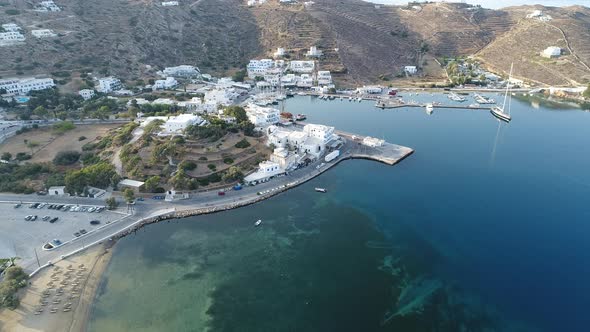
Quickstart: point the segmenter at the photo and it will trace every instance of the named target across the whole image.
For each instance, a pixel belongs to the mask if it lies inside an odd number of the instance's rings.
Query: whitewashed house
[[[547,48],[540,53],[540,56],[547,58],[556,58],[560,56],[562,51],[562,49],[558,47],[554,46],[552,46]]]
[[[52,78],[29,78],[19,79],[13,78],[11,79],[0,79],[0,89],[5,89],[8,94],[19,95],[25,95],[32,91],[36,91],[51,88],[56,86]]]
[[[99,84],[97,90],[100,92],[104,93],[108,93],[122,89],[122,85],[121,81],[117,78],[113,77],[107,77],[99,79]]]
[[[404,66],[404,72],[409,75],[413,75],[417,73],[417,67],[415,66]]]
[[[299,73],[311,73],[314,71],[315,67],[315,62],[313,61],[302,61],[299,60],[295,61],[291,61],[289,65],[289,69],[294,72]]]
[[[204,107],[202,106],[204,105],[203,100],[199,97],[194,97],[190,99],[192,100],[186,101],[181,101],[176,104],[180,107],[184,107],[187,111],[200,113],[205,111]]]
[[[259,163],[259,167],[257,171],[253,173],[248,175],[244,178],[244,182],[251,185],[259,183],[266,182],[275,176],[285,173],[278,163],[271,161],[264,161]]]
[[[232,102],[238,95],[233,88],[215,88],[205,92],[204,97],[205,104],[213,105],[214,110],[218,105],[225,106],[229,106]]]
[[[161,4],[163,7],[172,6],[178,6],[179,4],[179,2],[177,1],[167,1],[165,2],[161,2]]]
[[[309,74],[301,74],[301,75],[299,79],[296,84],[298,88],[311,88],[313,85],[313,76]]]
[[[57,12],[61,11],[61,8],[54,3],[54,1],[42,1],[36,6],[35,6],[34,10],[40,12]]]
[[[57,36],[57,34],[52,31],[54,30],[46,29],[40,29],[38,30],[32,30],[31,33],[34,37],[39,38],[48,38]]]
[[[309,137],[318,138],[323,144],[327,144],[331,141],[336,139],[339,137],[334,133],[335,129],[334,127],[316,124],[308,124],[303,127],[303,132],[307,133]]]
[[[48,195],[53,196],[63,196],[66,194],[65,191],[66,186],[53,186],[48,189]]]
[[[253,104],[248,104],[245,108],[246,113],[250,122],[254,124],[257,127],[266,127],[270,125],[278,123],[280,119],[280,112],[278,109],[267,107],[263,107]]]
[[[257,75],[262,77],[267,74],[271,73],[277,73],[277,70],[272,70],[278,68],[278,63],[271,59],[263,59],[259,60],[253,59],[248,63],[247,68],[247,74],[250,79],[254,79]]]
[[[364,87],[357,88],[356,92],[360,94],[378,94],[382,93],[383,89],[382,87],[378,86],[362,86]]]
[[[4,32],[0,32],[0,46],[7,46],[15,44],[26,40],[25,36],[23,35],[19,26],[13,23],[9,23],[7,24],[2,24],[2,28]]]
[[[299,156],[297,154],[291,153],[285,148],[279,147],[274,150],[270,157],[270,161],[278,164],[281,169],[286,170],[293,168],[296,164]]]
[[[188,114],[180,114],[180,115],[168,118],[163,126],[163,131],[158,135],[174,135],[174,134],[178,135],[183,134],[184,130],[190,125],[201,125],[205,120],[198,115]]]
[[[178,83],[174,77],[167,77],[166,79],[162,80],[156,80],[152,88],[153,90],[162,89],[171,89],[177,86],[179,84]]]
[[[199,68],[193,66],[187,65],[179,65],[181,66],[171,67],[167,67],[162,71],[162,75],[166,77],[172,76],[173,77],[189,78],[193,77],[197,77],[201,74]]]
[[[80,90],[78,93],[84,100],[88,100],[94,97],[95,95],[95,91],[92,89],[82,89],[84,90]]]
[[[286,53],[286,52],[284,48],[279,47],[275,53],[274,51],[273,57],[276,58],[284,57]]]
[[[332,84],[332,77],[330,71],[318,71],[317,74],[317,81],[319,85],[327,85]]]
[[[309,51],[307,52],[306,53],[306,57],[313,57],[318,58],[322,56],[323,54],[324,53],[320,50],[318,50],[316,46],[311,46]]]

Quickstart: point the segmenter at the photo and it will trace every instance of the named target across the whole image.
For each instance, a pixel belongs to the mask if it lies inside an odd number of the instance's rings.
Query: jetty
[[[398,100],[390,100],[378,99],[375,104],[375,107],[383,109],[390,109],[406,107],[424,108],[428,104],[424,103],[408,103]],[[460,109],[483,110],[489,110],[492,108],[489,106],[485,106],[478,104],[478,106],[466,105],[454,105],[436,104],[432,104],[432,108],[447,109]]]

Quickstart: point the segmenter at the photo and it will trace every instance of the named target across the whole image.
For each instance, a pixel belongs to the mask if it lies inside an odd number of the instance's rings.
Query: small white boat
[[[328,191],[324,188],[315,188],[315,191],[318,192],[322,193],[326,193]]]
[[[256,221],[254,225],[257,226],[261,225],[262,224],[262,220],[260,219]]]
[[[425,105],[426,112],[429,116],[430,115],[433,113],[433,104],[431,103],[429,103]]]

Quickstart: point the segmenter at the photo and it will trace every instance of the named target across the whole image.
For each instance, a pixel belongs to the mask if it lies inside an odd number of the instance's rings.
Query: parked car
[[[75,237],[79,237],[81,234],[79,232],[75,232],[74,235]]]
[[[27,221],[31,220],[33,216],[31,215],[27,215],[24,219]]]
[[[49,220],[50,223],[56,223],[54,222],[58,221],[59,218],[57,217],[55,217]]]
[[[37,215],[33,215],[31,219],[29,220],[34,221],[37,219]]]
[[[90,221],[90,224],[93,225],[99,225],[100,223],[100,221],[98,220],[94,220]]]
[[[218,194],[218,196],[224,196],[225,194],[225,192],[221,191],[219,191]]]
[[[19,203],[18,203],[14,205],[14,208],[18,208],[22,205]]]
[[[81,229],[79,232],[82,234],[86,234],[88,232],[84,229]]]
[[[45,221],[49,220],[50,218],[50,216],[47,216],[47,215],[43,217],[42,220]]]

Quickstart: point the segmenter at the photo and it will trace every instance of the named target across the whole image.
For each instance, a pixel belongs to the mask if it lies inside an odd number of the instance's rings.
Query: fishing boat
[[[479,108],[480,106],[480,104],[476,103],[472,103],[474,104],[471,104],[467,107],[472,108]]]
[[[304,114],[297,114],[295,120],[297,121],[301,121],[306,120],[306,115]]]
[[[466,100],[467,99],[463,97],[458,95],[458,94],[451,92],[448,96],[448,98],[454,101],[461,102],[465,102]]]
[[[262,224],[262,220],[260,219],[258,220],[253,224],[256,226],[256,227]]]
[[[506,90],[502,107],[496,106],[492,107],[491,111],[492,115],[501,120],[507,122],[511,121],[510,109],[510,105],[511,97],[509,100],[510,80],[512,73],[513,68],[513,64],[512,62],[509,77],[506,87]],[[506,113],[506,103],[508,100],[508,110]]]
[[[430,115],[433,113],[433,104],[431,103],[429,103],[425,105],[426,112],[429,116]]]
[[[316,187],[315,190],[316,192],[325,193],[328,191],[324,188],[320,188]]]
[[[490,98],[485,98],[487,97],[477,94],[475,94],[475,101],[480,104],[494,104],[496,103],[494,99]]]

